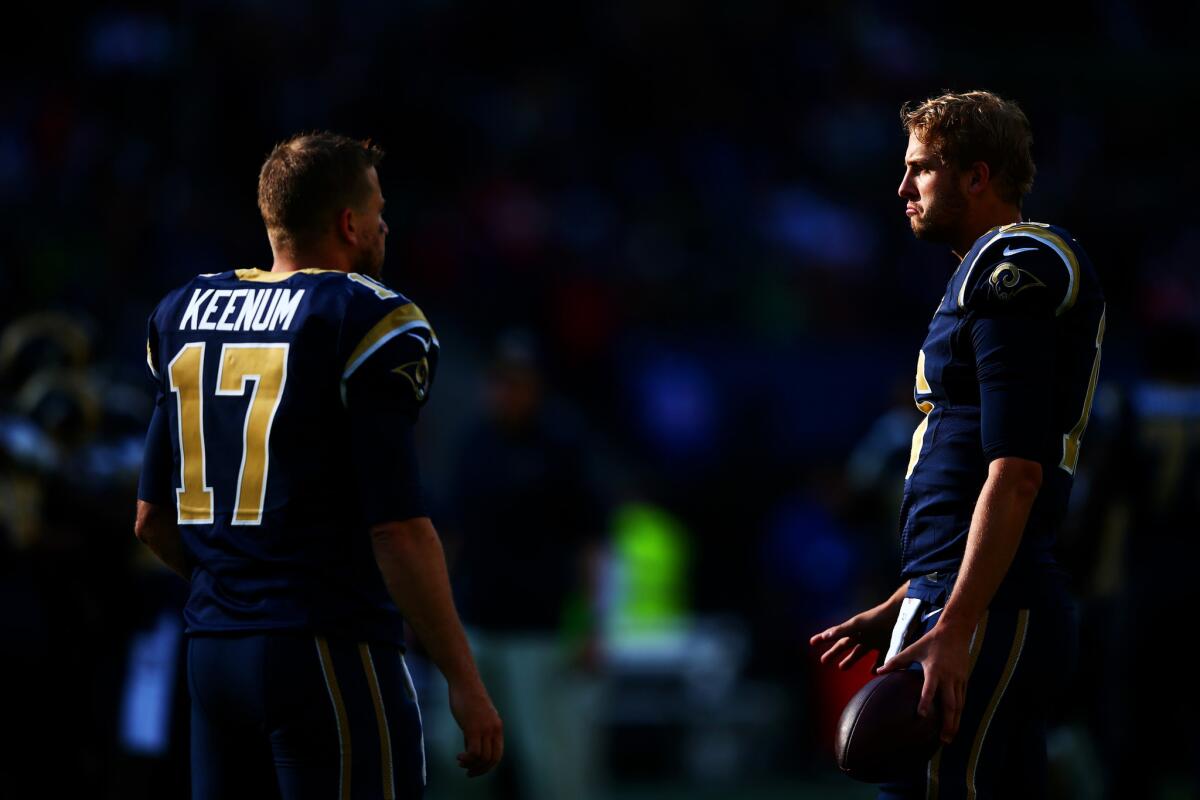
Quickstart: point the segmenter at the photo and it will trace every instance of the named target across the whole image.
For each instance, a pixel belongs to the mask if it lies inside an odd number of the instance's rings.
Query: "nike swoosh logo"
[[[922,615],[921,620],[923,622],[942,612],[945,608],[939,608],[932,611]]]
[[[1012,249],[1007,246],[1003,251],[1003,255],[1007,257],[1017,253],[1029,251],[1034,251],[1038,248],[1030,247]]]

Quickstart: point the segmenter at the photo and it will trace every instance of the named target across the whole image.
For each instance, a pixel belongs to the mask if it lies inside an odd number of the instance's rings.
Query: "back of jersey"
[[[198,277],[166,297],[149,320],[148,364],[160,391],[139,495],[146,501],[174,505],[191,569],[191,592],[185,613],[189,634],[260,630],[303,630],[400,644],[401,622],[375,565],[367,530],[370,524],[424,515],[411,445],[411,426],[427,396],[437,355],[437,339],[416,305],[376,281],[357,274],[318,270],[284,273],[239,270]]]

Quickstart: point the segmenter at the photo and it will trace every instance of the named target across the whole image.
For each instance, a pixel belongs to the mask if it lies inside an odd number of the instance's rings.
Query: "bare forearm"
[[[889,599],[882,604],[886,608],[890,611],[898,613],[905,597],[910,583],[906,580],[893,594]]]
[[[906,580],[889,598],[873,608],[863,612],[863,616],[885,623],[890,628],[898,616],[910,583]]]
[[[390,595],[434,662],[450,683],[466,680],[477,681],[478,675],[466,637],[454,606],[443,550],[435,529],[427,517],[379,526],[371,531],[375,557]]]
[[[1010,470],[994,461],[974,511],[963,560],[956,583],[938,625],[955,628],[961,632],[974,630],[1012,564],[1040,484],[1040,466],[1036,471],[1036,481],[1032,471]]]

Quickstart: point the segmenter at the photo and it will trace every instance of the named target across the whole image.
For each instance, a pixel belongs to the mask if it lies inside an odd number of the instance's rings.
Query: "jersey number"
[[[243,426],[242,453],[232,525],[261,525],[269,463],[269,440],[273,421],[286,385],[288,344],[240,344],[226,343],[222,347],[218,370],[215,396],[244,396],[249,380],[254,383]],[[213,489],[207,484],[203,416],[203,370],[205,342],[192,342],[184,345],[169,363],[168,370],[170,390],[177,396],[182,488],[177,490],[178,523],[183,524],[213,523],[214,513]]]
[[[917,407],[925,416],[917,427],[912,437],[910,457],[905,477],[905,481],[912,475],[920,456],[929,422],[929,414],[935,406],[931,401],[917,399]],[[932,390],[925,375],[925,355],[922,349],[919,354],[916,378],[915,397],[932,394]]]

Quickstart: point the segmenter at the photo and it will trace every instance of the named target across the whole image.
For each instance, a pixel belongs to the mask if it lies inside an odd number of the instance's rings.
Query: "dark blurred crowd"
[[[831,719],[856,680],[820,671],[807,651],[807,636],[896,588],[898,500],[916,410],[910,401],[917,346],[955,261],[948,252],[913,241],[895,191],[903,170],[899,104],[948,88],[989,88],[1020,101],[1032,121],[1039,172],[1026,217],[1067,226],[1092,254],[1110,302],[1101,381],[1062,551],[1084,608],[1084,661],[1053,756],[1072,797],[1148,796],[1147,781],[1194,788],[1195,740],[1150,750],[1142,732],[1195,708],[1140,703],[1143,686],[1184,667],[1159,649],[1181,637],[1172,615],[1192,598],[1200,435],[1200,280],[1193,264],[1200,236],[1187,128],[1171,124],[1177,99],[1200,87],[1184,9],[1161,14],[1118,0],[1081,14],[1040,8],[1037,25],[998,22],[989,11],[880,3],[644,3],[481,5],[453,1],[117,4],[60,19],[45,12],[4,32],[0,148],[0,632],[8,737],[20,740],[0,763],[0,782],[37,795],[184,796],[187,695],[179,662],[181,583],[156,567],[131,536],[133,497],[153,390],[144,375],[144,321],[162,293],[195,273],[271,264],[255,203],[257,167],[274,143],[299,130],[326,129],[375,140],[389,152],[380,169],[390,231],[384,279],[419,302],[442,338],[443,362],[421,430],[425,483],[445,539],[464,617],[496,674],[558,668],[581,678],[569,691],[597,721],[577,768],[615,780],[691,776],[735,784],[749,774],[823,774]],[[515,797],[554,796],[534,758],[515,757],[492,789]],[[462,452],[487,452],[497,474],[466,470]],[[493,603],[506,585],[529,590]]]

